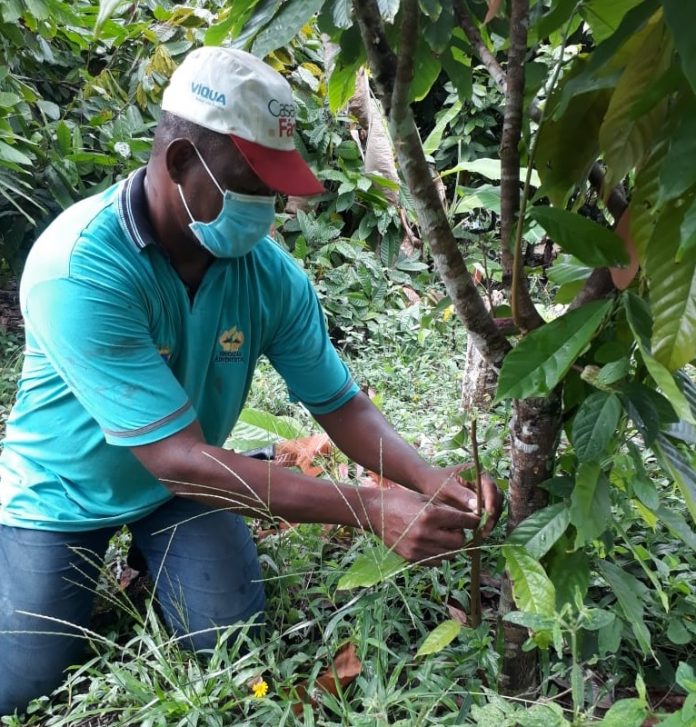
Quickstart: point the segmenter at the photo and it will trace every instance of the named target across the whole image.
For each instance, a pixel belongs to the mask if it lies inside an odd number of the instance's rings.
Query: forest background
[[[274,526],[261,543],[274,637],[243,654],[224,642],[207,663],[196,662],[165,637],[150,601],[133,604],[117,542],[98,591],[122,612],[90,634],[96,654],[58,693],[5,724],[515,724],[693,725],[696,719],[695,473],[696,387],[691,366],[696,356],[696,48],[691,41],[696,8],[676,0],[507,0],[441,2],[437,0],[209,0],[196,3],[34,0],[5,0],[0,8],[0,272],[8,282],[17,277],[32,240],[62,208],[113,183],[145,162],[166,79],[187,51],[201,44],[227,44],[253,51],[287,76],[297,91],[299,146],[326,184],[328,193],[310,206],[288,199],[277,218],[276,237],[310,273],[327,312],[331,334],[375,400],[428,458],[448,463],[476,457],[507,491],[509,510],[497,536],[437,570],[407,566],[365,534]],[[287,407],[278,381],[265,368],[229,445],[239,449],[306,433],[311,422]],[[2,402],[7,411],[21,360],[20,337],[3,332]],[[381,486],[332,451],[320,463],[324,476]],[[459,407],[459,367],[465,369],[465,392]]]

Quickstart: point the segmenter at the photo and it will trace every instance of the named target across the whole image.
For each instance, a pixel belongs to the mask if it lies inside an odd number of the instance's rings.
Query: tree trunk
[[[562,401],[559,389],[547,397],[514,401],[511,426],[511,474],[509,484],[509,503],[508,532],[514,530],[522,521],[547,504],[547,493],[537,486],[551,476],[561,428]],[[522,646],[528,637],[527,629],[500,620],[503,632],[504,654],[499,687],[504,694],[519,695],[533,691],[537,684],[537,651],[523,652]],[[515,609],[510,582],[506,576],[503,583],[499,613],[501,619],[507,613]]]

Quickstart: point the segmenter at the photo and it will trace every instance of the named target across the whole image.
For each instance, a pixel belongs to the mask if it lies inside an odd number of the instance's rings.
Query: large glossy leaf
[[[595,463],[581,463],[576,471],[575,487],[571,495],[570,520],[576,529],[576,536],[575,547],[578,548],[598,537],[604,532],[611,522],[611,504],[609,496],[609,484],[607,478],[601,471],[599,464]]]
[[[631,381],[624,384],[621,389],[621,397],[626,411],[642,437],[646,446],[650,446],[659,433],[660,429],[676,420],[676,416],[667,399],[654,390],[638,382]]]
[[[649,348],[649,342],[652,335],[652,321],[648,303],[632,293],[627,293],[623,299],[628,321],[637,342],[646,367],[652,378],[673,407],[680,418],[691,424],[696,425],[696,419],[684,394],[677,385],[671,372],[651,355]]]
[[[659,215],[659,210],[656,205],[659,189],[659,171],[664,161],[668,148],[667,142],[663,141],[655,147],[649,158],[640,168],[636,177],[634,189],[629,206],[631,236],[635,243],[641,265],[645,268],[645,255]]]
[[[570,521],[570,513],[565,504],[559,503],[539,510],[519,524],[509,536],[505,543],[509,545],[519,545],[525,548],[533,557],[540,559],[552,548],[565,531]]]
[[[659,219],[649,243],[646,255],[646,273],[649,281],[653,326],[651,347],[653,356],[670,371],[676,371],[696,357],[696,246],[685,250],[680,261],[675,261],[680,245],[680,229],[685,209],[674,205],[668,205]]]
[[[696,4],[682,0],[662,0],[666,22],[672,34],[673,39],[680,58],[683,70],[695,94],[696,92],[696,44],[694,43],[693,30],[696,25]]]
[[[454,620],[447,620],[436,627],[425,639],[417,651],[416,657],[440,652],[458,636],[462,628],[462,624]]]
[[[668,151],[660,170],[659,185],[659,200],[661,204],[678,197],[691,188],[696,182],[696,165],[692,162],[696,156],[696,99],[689,92],[690,100],[682,107],[678,107],[681,119],[671,139]]]
[[[100,0],[99,5],[99,11],[95,23],[94,31],[96,36],[98,35],[104,23],[108,20],[125,4],[127,0]]]
[[[641,2],[641,0],[613,0],[609,3],[605,0],[587,0],[582,6],[582,15],[590,27],[595,40],[598,44],[609,37],[616,31],[627,12]]]
[[[555,242],[582,262],[591,267],[610,267],[627,264],[628,258],[623,241],[615,232],[575,213],[557,208],[539,206],[532,208],[530,216],[538,222]]]
[[[617,84],[599,132],[600,148],[604,155],[607,171],[605,179],[606,189],[612,189],[628,172],[642,161],[650,149],[653,136],[663,121],[666,110],[666,102],[660,102],[645,114],[634,116],[632,107],[639,102],[642,96],[665,70],[670,62],[672,46],[670,38],[660,17],[656,16],[651,20],[652,25],[641,46],[633,55]]]
[[[264,29],[259,32],[254,41],[252,48],[252,52],[259,57],[263,58],[273,51],[286,45],[297,35],[299,31],[314,15],[322,6],[324,0],[290,0],[281,6],[280,10]]]
[[[597,460],[601,457],[615,432],[622,409],[620,400],[616,395],[600,391],[592,394],[582,403],[574,418],[571,437],[578,459],[582,462]]]
[[[427,95],[440,72],[441,68],[440,62],[424,38],[423,38],[417,47],[414,59],[414,75],[411,83],[410,92],[410,100],[420,101]]]
[[[504,545],[502,549],[508,571],[512,584],[514,600],[519,609],[523,611],[544,616],[553,616],[555,609],[555,588],[540,563],[523,548],[515,545]]]
[[[547,394],[560,382],[572,365],[588,344],[608,313],[612,305],[612,301],[596,301],[569,312],[552,322],[535,330],[527,336],[506,356],[501,370],[496,397],[496,401],[511,398],[525,398]]]
[[[613,591],[626,620],[630,625],[645,656],[651,653],[651,637],[643,617],[643,605],[647,600],[649,595],[647,587],[634,576],[614,564],[607,561],[599,561],[598,569]]]
[[[692,517],[696,523],[696,459],[693,455],[689,458],[664,435],[659,435],[654,447],[661,456],[665,465],[679,487],[685,503]]]

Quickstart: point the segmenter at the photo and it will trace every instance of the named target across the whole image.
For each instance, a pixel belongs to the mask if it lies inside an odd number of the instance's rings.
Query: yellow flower
[[[267,695],[269,688],[268,684],[263,678],[259,677],[257,680],[252,683],[251,688],[253,692],[254,697],[259,699],[263,698]]]

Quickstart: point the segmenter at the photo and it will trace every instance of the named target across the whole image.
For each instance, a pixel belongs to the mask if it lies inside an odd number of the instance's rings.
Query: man
[[[295,521],[352,525],[370,529],[405,558],[438,563],[464,546],[463,529],[477,527],[474,492],[458,483],[456,470],[429,467],[393,430],[359,389],[329,342],[320,306],[304,273],[267,235],[274,218],[274,194],[315,195],[324,190],[294,148],[295,109],[290,88],[281,76],[247,52],[205,47],[191,53],[173,76],[165,93],[150,162],[123,182],[64,211],[35,243],[26,265],[19,296],[26,325],[26,355],[17,400],[9,418],[0,467],[0,714],[10,713],[60,684],[64,669],[81,658],[80,628],[88,626],[96,568],[83,556],[85,551],[102,554],[113,531],[126,523],[157,581],[157,595],[169,628],[194,650],[213,648],[217,630],[263,612],[264,596],[256,551],[242,516],[264,514]],[[303,403],[347,456],[411,489],[367,490],[316,480],[221,448],[246,399],[257,359],[264,354],[286,380],[291,396]],[[483,485],[489,532],[499,512],[500,495],[488,477]]]

